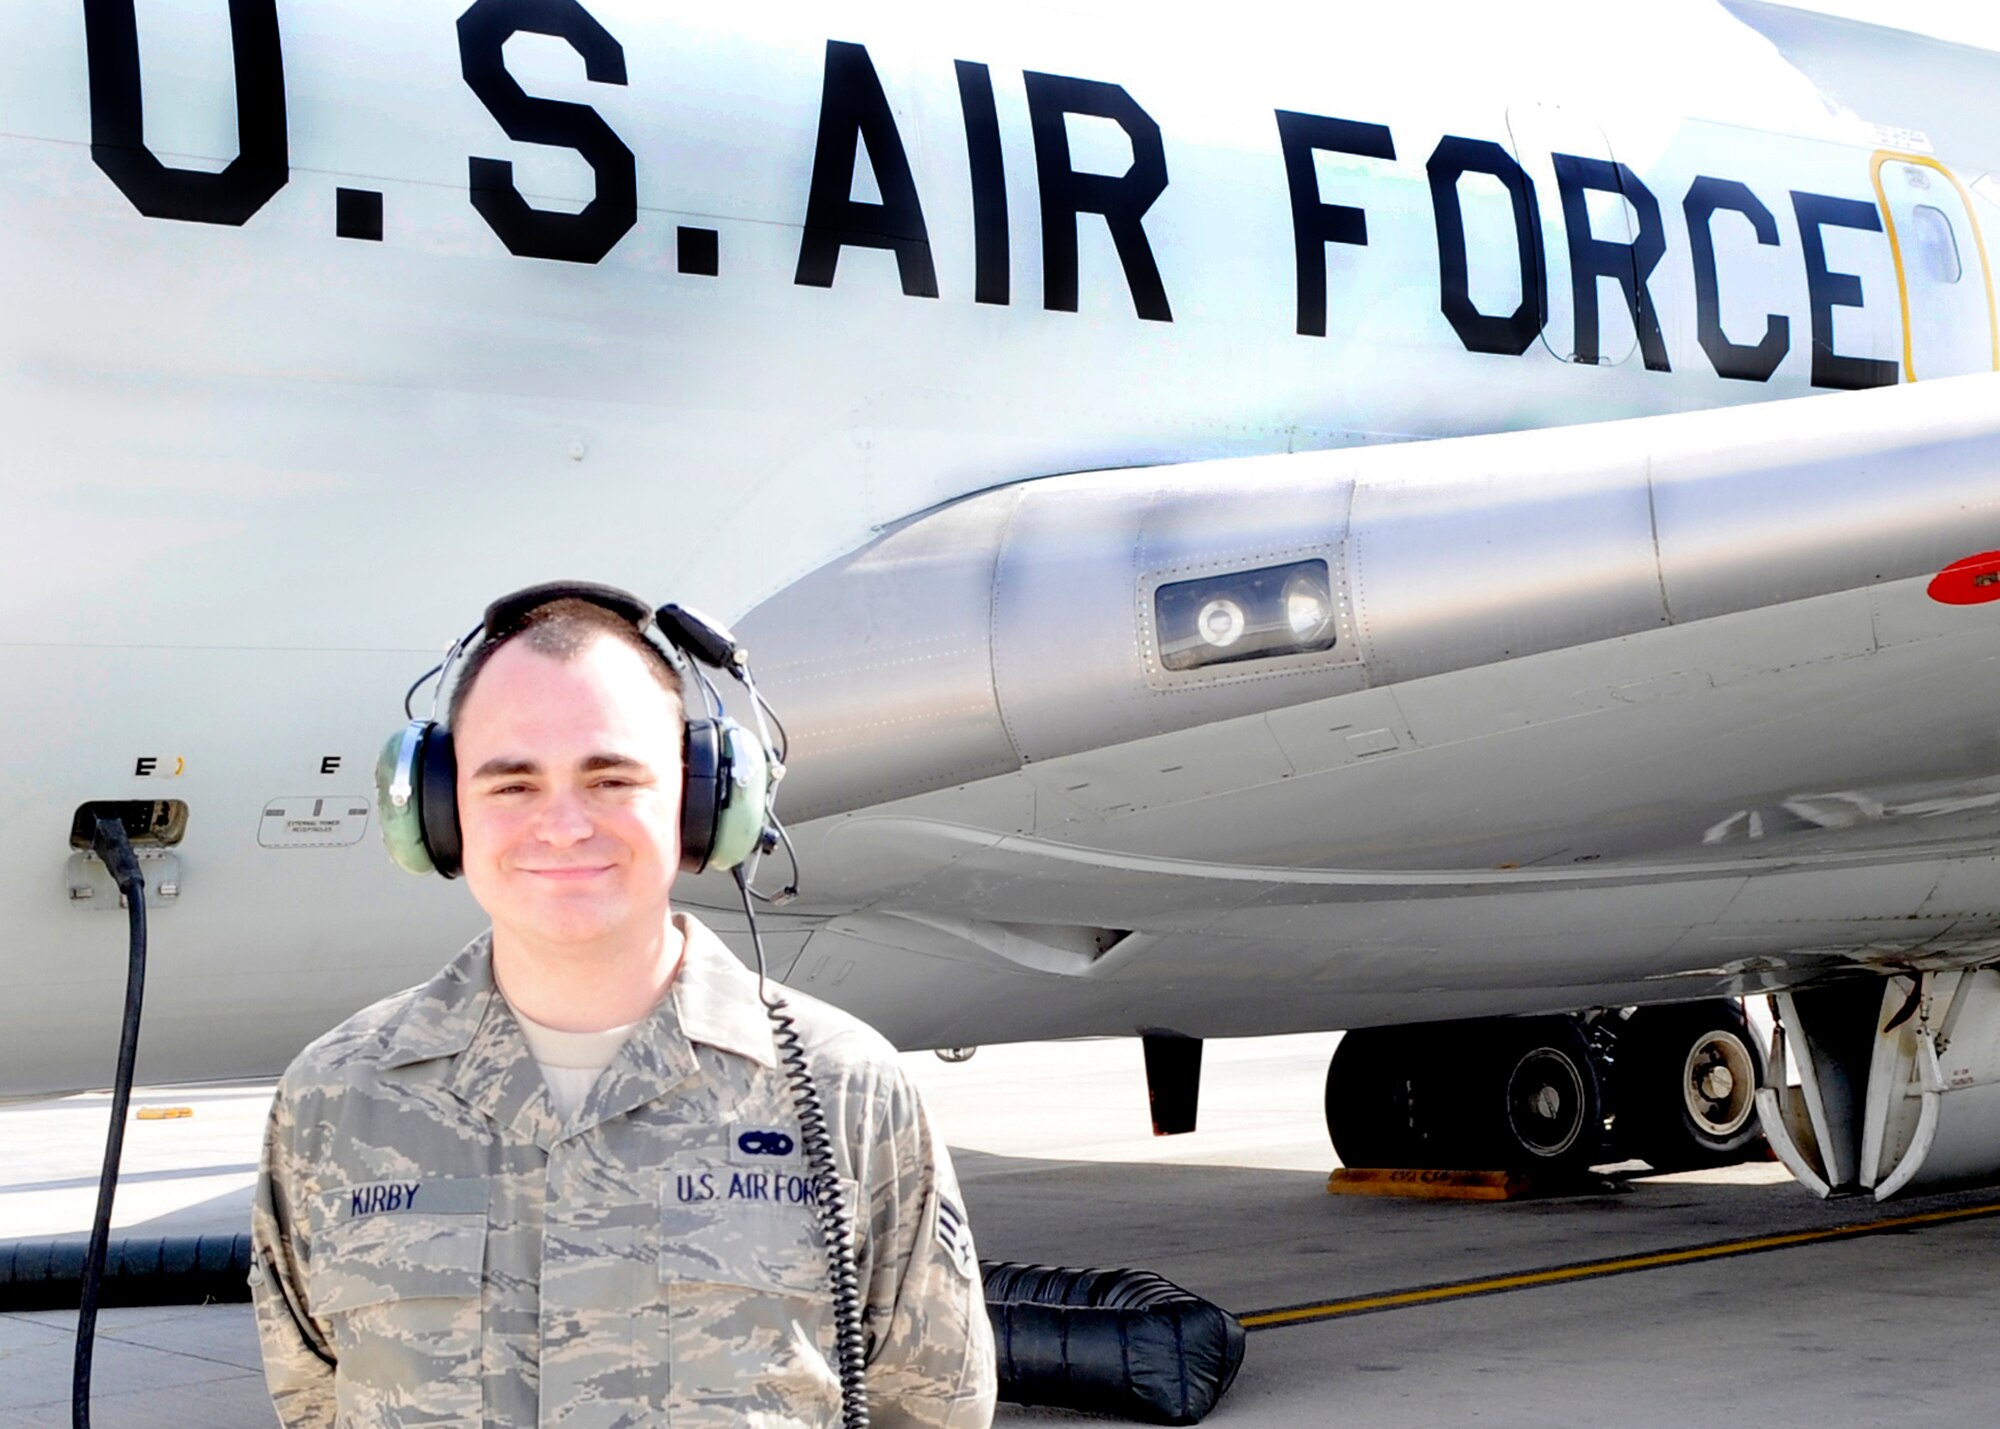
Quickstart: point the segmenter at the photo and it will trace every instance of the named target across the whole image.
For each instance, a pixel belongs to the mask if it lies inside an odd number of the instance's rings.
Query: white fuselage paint
[[[456,11],[387,1],[281,5],[285,181],[239,225],[144,216],[94,159],[87,15],[137,15],[146,143],[170,170],[219,171],[239,149],[226,6],[85,3],[12,8],[0,26],[0,376],[7,518],[0,525],[0,688],[14,743],[0,787],[0,1090],[33,1092],[101,1081],[108,1066],[124,944],[119,920],[70,905],[63,880],[71,812],[86,799],[180,797],[191,806],[177,903],[158,912],[144,1077],[264,1073],[355,1004],[418,979],[478,923],[462,891],[405,878],[366,837],[259,836],[275,803],[367,797],[374,754],[404,687],[497,591],[562,574],[609,580],[734,617],[893,522],[981,488],[1058,473],[1533,427],[1812,393],[1813,305],[1793,191],[1879,206],[1869,173],[1879,116],[1832,103],[1759,35],[1707,4],[1660,15],[1565,4],[1526,19],[1455,7],[1426,18],[1247,12],[1220,31],[1171,32],[1141,10],[1084,16],[1037,8],[977,13],[818,6],[670,15],[635,0],[581,0],[622,52],[624,84],[589,79],[577,50],[548,34],[515,35],[504,62],[526,94],[591,106],[634,158],[635,222],[596,263],[514,256],[468,199],[468,158],[505,158],[534,208],[564,214],[602,196],[576,151],[510,141],[464,77]],[[1141,222],[1172,321],[1140,318],[1128,269],[1098,216],[1077,220],[1077,311],[1049,310],[1028,73],[1115,84],[1160,127],[1168,183]],[[1534,180],[1547,273],[1548,322],[1519,357],[1469,351],[1441,312],[1437,218],[1424,165],[1447,134],[1501,145]],[[829,41],[864,47],[886,97],[922,209],[939,295],[906,297],[893,252],[848,245],[829,288],[796,282],[814,165],[846,159],[817,145]],[[1976,365],[1992,326],[1974,223],[1996,216],[1975,161],[1950,212],[1962,274],[1955,286],[1898,263],[1887,232],[1824,228],[1826,270],[1859,282],[1860,298],[1830,309],[1826,340],[1846,358],[1901,364],[1908,308],[1929,324],[1921,376]],[[1551,153],[1621,160],[1658,202],[1665,251],[1647,282],[1668,370],[1650,370],[1616,284],[1599,282],[1601,365],[1578,366],[1568,240]],[[1361,210],[1367,242],[1325,244],[1326,337],[1300,335],[1291,195],[1275,110],[1385,126],[1396,157],[1316,156],[1317,201]],[[1771,313],[1790,325],[1786,353],[1766,382],[1719,377],[1701,343],[1684,197],[1702,174],[1743,183],[1771,213],[1775,246],[1726,209],[1713,220],[1723,331],[1752,344]],[[988,66],[1005,177],[1008,302],[975,302],[978,260],[959,60]],[[1463,182],[1469,300],[1487,314],[1520,302],[1510,204],[1496,181]],[[1076,171],[1120,175],[1135,149],[1111,121],[1072,115],[1066,126]],[[382,241],[335,236],[340,188],[381,195]],[[1604,193],[1588,199],[1594,237],[1625,239],[1638,209]],[[684,274],[680,228],[716,232],[718,275]],[[849,196],[875,202],[881,183],[864,155]]]

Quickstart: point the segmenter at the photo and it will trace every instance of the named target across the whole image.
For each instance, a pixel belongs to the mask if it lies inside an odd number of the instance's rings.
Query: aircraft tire
[[[1420,1143],[1412,1121],[1416,1055],[1412,1027],[1358,1029],[1345,1033],[1331,1058],[1324,1094],[1325,1123],[1336,1155],[1344,1167],[1403,1167],[1415,1165]]]
[[[1330,1063],[1325,1096],[1326,1121],[1337,1158],[1348,1167],[1467,1169],[1489,1165],[1488,1138],[1482,1135],[1481,1092],[1490,1079],[1488,1023],[1469,1021],[1362,1029],[1345,1034]]]
[[[1755,1109],[1755,1090],[1763,1074],[1763,1060],[1739,1003],[1718,999],[1697,1003],[1636,1010],[1618,1040],[1617,1059],[1620,1141],[1624,1150],[1663,1172],[1717,1167],[1757,1159],[1766,1146]]]
[[[1491,1051],[1487,1060],[1498,1094],[1486,1096],[1482,1139],[1501,1168],[1561,1177],[1580,1174],[1603,1156],[1605,1101],[1596,1062],[1583,1029],[1573,1017],[1503,1019],[1488,1025]]]

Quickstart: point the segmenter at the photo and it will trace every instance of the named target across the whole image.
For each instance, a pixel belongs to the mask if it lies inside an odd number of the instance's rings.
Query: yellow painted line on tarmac
[[[1247,1313],[1238,1317],[1246,1329],[1256,1330],[1418,1306],[1783,1249],[2000,1215],[2000,1201],[1659,1252],[1580,1263],[1539,1270]]]

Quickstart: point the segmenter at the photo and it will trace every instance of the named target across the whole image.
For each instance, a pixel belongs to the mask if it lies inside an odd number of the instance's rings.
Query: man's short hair
[[[674,697],[677,709],[684,709],[682,678],[660,649],[623,616],[584,600],[566,597],[532,609],[521,621],[502,631],[489,631],[460,663],[448,701],[447,723],[456,727],[462,708],[484,667],[501,648],[520,640],[537,653],[566,663],[575,659],[600,639],[611,639],[639,653],[660,687]]]

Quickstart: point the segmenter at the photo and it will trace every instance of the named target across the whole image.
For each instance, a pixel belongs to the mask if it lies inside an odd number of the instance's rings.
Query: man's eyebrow
[[[483,763],[471,777],[475,780],[535,775],[542,772],[542,766],[533,760],[517,756],[498,756]],[[646,770],[647,766],[640,760],[632,756],[614,752],[602,752],[589,755],[578,762],[580,772],[593,773],[608,770]]]
[[[472,776],[475,780],[488,778],[527,775],[539,773],[539,766],[533,761],[517,757],[495,757],[482,764]]]

